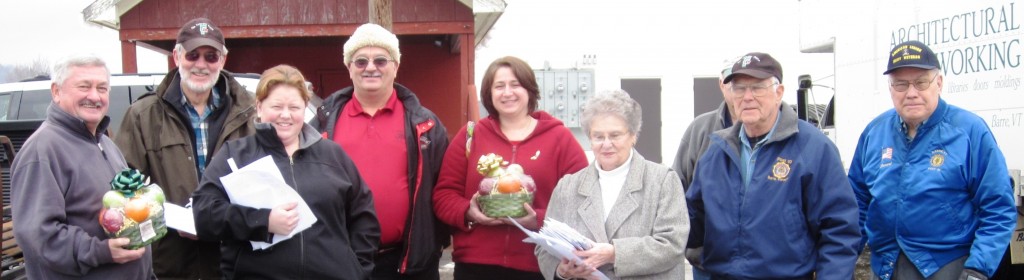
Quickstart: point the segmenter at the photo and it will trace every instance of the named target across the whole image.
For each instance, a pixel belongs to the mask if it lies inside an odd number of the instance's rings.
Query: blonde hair
[[[257,101],[261,102],[269,96],[269,92],[275,88],[282,85],[296,87],[299,91],[302,98],[307,103],[311,97],[311,93],[305,83],[304,77],[298,69],[289,65],[282,64],[268,69],[262,73],[260,80],[256,89],[256,97]]]

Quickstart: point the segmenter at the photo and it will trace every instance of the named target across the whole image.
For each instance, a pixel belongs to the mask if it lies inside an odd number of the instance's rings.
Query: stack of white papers
[[[294,230],[288,235],[282,235],[274,234],[272,242],[250,241],[254,250],[260,250],[265,249],[290,238],[296,234],[312,226],[317,220],[308,205],[294,189],[285,182],[283,177],[273,160],[271,156],[266,156],[240,169],[236,167],[233,159],[228,160],[233,172],[220,178],[231,202],[238,205],[264,209],[270,209],[285,203],[298,202],[299,219],[298,224]]]
[[[195,227],[193,214],[192,213],[192,209],[180,206],[167,202],[163,203],[164,210],[164,214],[166,225],[179,231],[185,232],[193,235],[197,234]]]
[[[576,263],[581,263],[584,261],[574,254],[573,251],[582,250],[586,250],[592,247],[594,242],[579,233],[567,225],[550,218],[546,218],[543,226],[537,233],[526,229],[517,222],[512,217],[507,218],[528,236],[523,242],[536,244],[552,255],[566,259]],[[609,278],[599,270],[595,270],[591,275],[597,277],[602,280],[609,280]]]

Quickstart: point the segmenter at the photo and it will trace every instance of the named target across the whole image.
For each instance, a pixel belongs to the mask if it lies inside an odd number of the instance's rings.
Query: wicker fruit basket
[[[532,177],[525,175],[522,167],[517,164],[510,164],[501,157],[492,153],[482,156],[478,162],[477,170],[486,177],[480,183],[479,190],[480,196],[476,199],[482,211],[487,217],[498,218],[511,217],[516,218],[525,216],[527,213],[523,205],[525,203],[532,203],[536,187]]]

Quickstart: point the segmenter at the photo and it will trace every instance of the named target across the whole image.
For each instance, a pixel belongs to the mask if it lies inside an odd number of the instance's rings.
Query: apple
[[[165,203],[165,197],[164,193],[160,187],[155,184],[153,184],[145,188],[146,190],[145,195],[151,199],[151,201],[155,201],[157,205],[161,205]]]
[[[112,190],[105,193],[102,199],[102,201],[104,208],[119,208],[124,206],[126,199],[123,194],[117,191]]]
[[[522,166],[518,164],[511,164],[506,168],[508,173],[515,176],[520,176],[524,175],[524,171]]]
[[[118,232],[122,228],[123,222],[123,217],[118,210],[110,209],[102,209],[100,215],[100,222],[105,231],[109,233],[114,233]]]
[[[480,182],[478,192],[482,195],[486,195],[490,194],[497,182],[497,179],[493,177],[486,177]]]

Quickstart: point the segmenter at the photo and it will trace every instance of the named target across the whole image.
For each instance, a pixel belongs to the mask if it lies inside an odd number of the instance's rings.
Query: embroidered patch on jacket
[[[772,175],[767,179],[774,181],[787,181],[789,175],[791,171],[790,165],[792,162],[792,160],[789,160],[779,157],[775,163],[772,168]]]
[[[944,163],[945,161],[945,157],[946,153],[944,150],[938,149],[933,151],[932,150],[932,155],[930,159],[930,166],[929,170],[939,170]]]
[[[882,149],[880,164],[879,168],[884,168],[889,166],[892,165],[893,155],[893,148],[891,147],[887,147]]]

